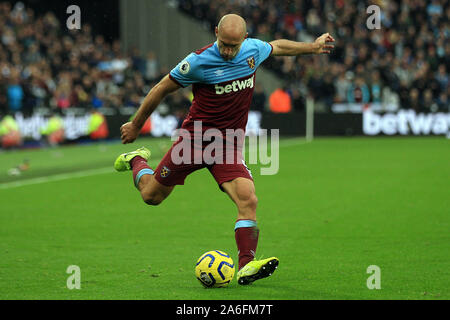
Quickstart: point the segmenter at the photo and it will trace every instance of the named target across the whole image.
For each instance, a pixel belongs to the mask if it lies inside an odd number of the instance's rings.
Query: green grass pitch
[[[259,198],[258,221],[261,232],[256,258],[278,256],[281,265],[273,276],[246,287],[239,286],[235,279],[227,289],[204,289],[194,277],[194,266],[198,257],[206,251],[220,249],[230,254],[236,263],[237,253],[234,237],[236,210],[233,203],[220,191],[207,170],[199,171],[188,177],[185,186],[176,188],[171,196],[159,207],[146,207],[132,184],[131,173],[114,173],[112,167],[116,155],[144,145],[150,147],[155,155],[151,163],[155,168],[170,140],[142,138],[132,145],[122,146],[119,142],[0,153],[0,299],[224,299],[288,299],[450,299],[450,141],[442,137],[391,138],[320,138],[309,144],[303,144],[301,139],[282,140],[280,144],[280,169],[278,175],[261,177],[258,166],[251,165]],[[69,275],[65,271],[72,264],[81,268],[81,290],[69,290],[65,284]],[[381,290],[368,290],[366,282],[370,275],[366,271],[370,265],[379,266],[381,271]],[[19,177],[9,177],[6,172],[26,158],[30,159],[32,168]]]

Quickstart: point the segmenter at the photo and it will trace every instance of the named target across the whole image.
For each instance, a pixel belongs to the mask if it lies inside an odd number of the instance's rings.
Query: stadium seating
[[[309,93],[317,100],[326,104],[329,111],[332,103],[351,102],[377,102],[397,100],[403,109],[413,109],[419,112],[449,111],[450,105],[449,101],[450,89],[449,85],[450,53],[450,6],[448,1],[433,0],[423,1],[374,1],[381,9],[381,30],[371,30],[367,28],[366,21],[369,16],[365,11],[372,2],[351,0],[347,1],[284,1],[262,0],[226,1],[178,0],[179,9],[197,19],[213,30],[221,16],[227,13],[237,13],[246,18],[249,36],[268,41],[274,39],[283,38],[298,41],[312,41],[321,34],[327,32],[331,33],[337,41],[334,53],[329,57],[299,57],[295,58],[279,57],[269,59],[264,65],[289,81],[292,96],[296,94],[299,89],[304,97]]]
[[[0,2],[0,76],[0,115],[19,111],[27,115],[39,109],[47,109],[51,112],[78,108],[82,114],[91,109],[104,110],[130,109],[132,114],[153,85],[164,76],[167,69],[160,66],[154,53],[148,52],[143,56],[135,47],[125,54],[121,48],[120,41],[107,42],[101,34],[95,34],[88,22],[83,23],[81,30],[68,31],[63,23],[57,19],[54,13],[50,12],[43,15],[37,15],[32,8],[26,7],[20,2],[13,6],[8,2]],[[184,116],[186,109],[190,106],[188,93],[181,91],[165,101],[168,105],[161,107],[161,113],[170,112]]]
[[[212,30],[222,14],[237,12],[246,17],[249,35],[267,41],[280,38],[302,41],[311,41],[322,32],[330,32],[337,40],[335,51],[331,56],[271,57],[263,65],[287,80],[289,93],[292,97],[294,110],[304,109],[304,97],[309,95],[326,106],[329,112],[333,103],[398,101],[403,109],[413,109],[418,112],[448,112],[450,89],[449,81],[450,57],[450,6],[448,2],[435,0],[421,1],[379,2],[383,12],[380,30],[369,30],[366,26],[365,4],[358,1],[224,1],[178,0],[179,9],[195,18]],[[95,34],[88,23],[83,23],[81,31],[68,32],[52,12],[41,15],[35,14],[32,8],[0,1],[0,113],[5,114],[20,111],[26,114],[42,107],[59,110],[71,108],[116,110],[125,107],[135,110],[150,88],[168,71],[170,66],[160,66],[154,53],[141,53],[135,48],[124,54],[119,39],[109,43],[102,35]],[[181,120],[189,106],[189,91],[180,91],[161,107],[161,113],[176,113]],[[261,97],[269,97],[272,92],[264,92]]]

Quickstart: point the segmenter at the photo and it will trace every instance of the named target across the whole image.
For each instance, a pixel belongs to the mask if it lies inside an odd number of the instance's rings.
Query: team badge
[[[165,166],[161,169],[161,173],[160,174],[162,178],[167,178],[170,174],[171,171]]]
[[[184,75],[188,73],[189,73],[190,69],[190,65],[188,61],[183,61],[180,66],[179,69],[180,73]]]
[[[253,56],[252,57],[247,59],[248,64],[251,69],[254,69],[255,67],[255,60]]]

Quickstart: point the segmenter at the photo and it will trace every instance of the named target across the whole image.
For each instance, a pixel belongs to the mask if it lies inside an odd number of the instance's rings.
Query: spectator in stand
[[[318,72],[313,72],[307,83],[307,85],[312,97],[316,100],[321,100],[321,90],[323,86],[323,80]]]
[[[327,111],[331,111],[332,106],[334,101],[334,97],[336,92],[336,90],[331,74],[324,74],[321,88],[321,92],[322,94],[321,99],[324,103],[327,109]]]
[[[442,92],[439,97],[437,101],[439,109],[439,111],[444,112],[450,112],[450,102],[448,98],[448,94],[444,92]]]
[[[382,99],[382,91],[383,86],[381,80],[380,72],[377,70],[372,73],[371,77],[370,86],[370,98],[371,102],[377,103],[381,103]]]
[[[145,63],[145,79],[149,81],[153,81],[157,78],[159,70],[159,65],[154,52],[150,51],[147,55],[147,59]]]
[[[270,95],[269,100],[269,108],[271,112],[276,113],[288,113],[292,111],[292,100],[286,88],[282,88],[277,89]]]
[[[440,86],[440,92],[445,92],[447,89],[449,85],[449,76],[446,70],[446,66],[444,64],[440,64],[438,68],[438,71],[436,75],[435,74],[435,79],[436,79]]]
[[[24,97],[24,92],[22,87],[20,83],[19,76],[16,74],[11,77],[11,79],[10,83],[7,88],[8,107],[10,112],[16,112],[21,110],[22,108],[23,101]]]
[[[293,110],[297,111],[298,112],[303,112],[306,108],[306,102],[304,97],[301,93],[301,90],[298,88],[294,87],[291,91],[292,100],[292,104]]]
[[[351,84],[347,92],[347,101],[351,103],[365,103],[363,104],[369,103],[370,99],[370,93],[367,85],[362,77],[356,77],[355,81]]]
[[[433,94],[431,90],[432,89],[426,89],[424,93],[423,94],[423,101],[422,105],[423,107],[421,111],[424,112],[428,113],[431,112],[437,112],[439,111],[439,107],[437,103],[433,98]]]
[[[169,108],[169,113],[174,114],[178,122],[177,128],[181,128],[182,124],[186,117],[189,111],[191,105],[191,101],[188,96],[189,89],[185,89],[174,92],[174,94],[167,96],[165,100]]]
[[[255,111],[264,112],[266,107],[266,103],[267,99],[265,94],[264,89],[261,84],[257,83],[254,90],[252,102],[250,108],[251,110]]]
[[[350,81],[353,79],[353,74],[349,70],[345,75],[342,71],[339,75],[335,83],[336,90],[335,101],[339,103],[344,103],[347,99],[347,93],[351,83]]]
[[[6,85],[3,84],[0,77],[0,117],[3,115],[7,114],[8,107],[7,104],[7,98],[6,91],[7,93]]]
[[[415,88],[411,90],[409,94],[409,108],[410,108],[417,112],[421,112],[424,109],[422,104],[420,100],[419,91],[419,90]]]

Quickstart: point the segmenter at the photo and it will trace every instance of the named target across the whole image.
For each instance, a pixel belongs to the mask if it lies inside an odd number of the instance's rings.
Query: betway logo
[[[233,92],[237,92],[248,88],[253,88],[254,86],[254,75],[250,78],[242,81],[238,80],[235,81],[231,84],[224,86],[215,85],[216,94],[219,95],[225,94]]]
[[[379,115],[369,111],[363,112],[363,132],[367,135],[377,135],[381,133],[388,135],[393,135],[398,134],[403,135],[407,135],[411,133],[415,135],[428,135],[432,134],[437,135],[447,134],[449,132],[450,124],[450,114],[441,113],[429,114],[416,114],[416,112],[412,110],[401,110],[396,114],[391,114]]]

